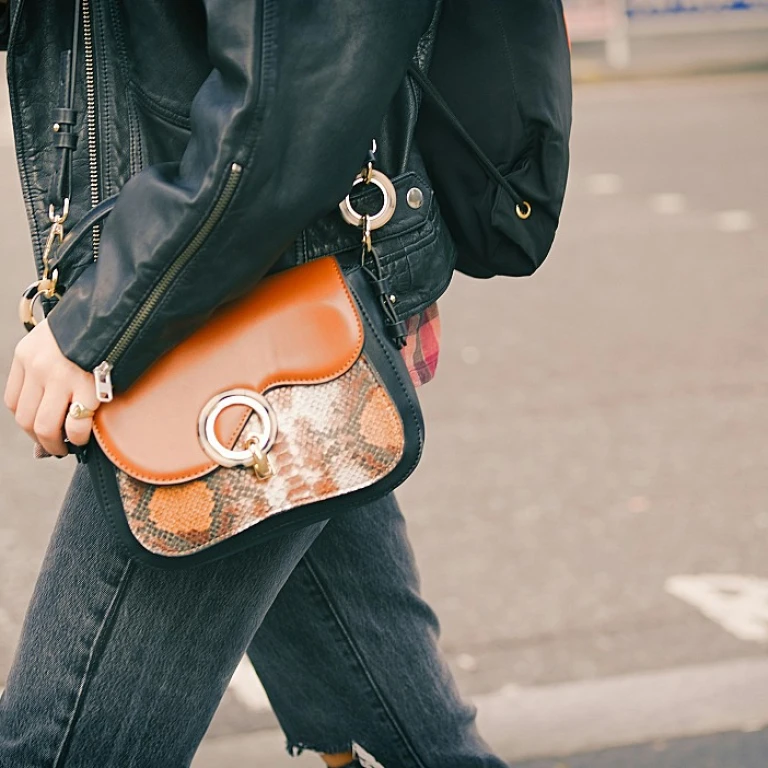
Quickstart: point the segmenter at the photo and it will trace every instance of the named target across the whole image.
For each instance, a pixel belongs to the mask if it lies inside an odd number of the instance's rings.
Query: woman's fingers
[[[66,418],[65,427],[67,436],[71,443],[80,446],[84,446],[89,442],[93,426],[93,415],[84,415],[79,418],[75,418],[70,411]],[[72,399],[72,403],[82,406],[92,413],[96,410],[99,404],[95,398],[94,391],[92,386],[89,381],[89,385],[86,390],[82,388],[79,392],[76,391]]]
[[[92,413],[69,412],[71,402],[80,402],[84,408],[96,410],[97,404],[91,375],[67,359],[62,353],[45,320],[40,323],[18,344],[6,389],[5,400],[9,408],[15,412],[16,420],[20,427],[52,454],[63,455],[67,453],[64,437],[64,430],[71,443],[84,446],[90,438],[92,426]]]
[[[14,357],[9,375],[7,381],[4,396],[4,402],[6,406],[11,412],[15,414],[19,398],[24,381],[24,368],[18,359]]]
[[[49,388],[44,391],[34,422],[34,432],[37,442],[49,453],[56,456],[66,456],[68,451],[64,442],[64,423],[70,399],[66,392],[56,388]]]
[[[18,426],[26,432],[32,440],[38,440],[34,430],[37,413],[43,396],[43,390],[42,386],[29,376],[25,376],[17,402],[15,412],[15,416]]]

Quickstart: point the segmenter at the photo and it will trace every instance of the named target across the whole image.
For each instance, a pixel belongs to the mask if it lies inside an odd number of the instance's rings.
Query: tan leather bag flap
[[[327,257],[267,278],[245,297],[217,311],[205,326],[162,358],[129,389],[98,409],[93,432],[104,452],[115,465],[136,479],[159,485],[169,485],[201,477],[218,466],[205,454],[198,440],[198,415],[212,396],[237,387],[263,392],[280,385],[318,383],[332,380],[347,372],[362,353],[364,335],[359,313],[334,257]],[[224,446],[232,448],[251,411],[239,406],[226,409],[217,422],[217,436]]]

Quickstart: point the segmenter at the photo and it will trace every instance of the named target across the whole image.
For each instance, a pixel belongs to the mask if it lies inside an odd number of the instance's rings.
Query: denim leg
[[[437,645],[439,629],[435,615],[420,596],[418,575],[403,518],[393,496],[331,520],[289,577],[256,634],[247,652],[265,688],[293,752],[309,749],[326,753],[341,753],[353,748],[361,765],[376,768],[503,768],[506,764],[492,754],[475,729],[475,710],[461,701],[454,682]]]
[[[193,571],[162,572],[137,565],[122,552],[99,511],[86,472],[77,471],[61,513],[28,612],[16,656],[0,705],[0,767],[9,768],[179,768],[189,765],[238,662],[283,583],[324,525],[320,524]]]

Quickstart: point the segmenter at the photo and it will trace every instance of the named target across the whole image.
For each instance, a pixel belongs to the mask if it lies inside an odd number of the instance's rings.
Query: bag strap
[[[50,261],[50,270],[52,271],[60,267],[64,263],[83,237],[89,234],[90,230],[109,215],[117,202],[118,194],[104,200],[92,209],[82,218],[78,221],[66,236],[56,252],[55,258]]]
[[[454,129],[474,155],[491,181],[496,182],[501,188],[505,190],[512,200],[518,204],[522,202],[509,183],[494,164],[468,132],[431,80],[416,66],[412,65],[409,69],[409,73],[419,86],[423,94],[428,97]]]
[[[79,113],[74,109],[77,86],[77,69],[79,57],[82,0],[76,0],[73,27],[72,44],[70,50],[64,51],[61,55],[59,93],[59,106],[54,109],[52,115],[53,145],[58,151],[59,157],[53,173],[49,193],[50,212],[52,220],[58,211],[62,222],[66,217],[72,193],[72,156],[78,144],[78,135],[75,129]]]

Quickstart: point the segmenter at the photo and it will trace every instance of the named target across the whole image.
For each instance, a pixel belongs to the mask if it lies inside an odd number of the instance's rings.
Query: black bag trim
[[[111,529],[129,557],[146,565],[163,570],[179,570],[206,564],[289,532],[294,531],[381,498],[394,490],[412,474],[419,462],[424,446],[424,422],[419,402],[404,361],[387,336],[384,322],[377,311],[369,311],[368,307],[376,307],[375,299],[363,270],[358,267],[344,274],[356,302],[363,322],[365,337],[363,352],[375,373],[395,403],[402,418],[405,437],[405,450],[399,463],[388,475],[364,489],[282,512],[266,519],[224,541],[192,554],[173,557],[156,554],[144,548],[132,534],[125,515],[118,488],[115,469],[95,440],[91,441],[86,456],[94,488]]]

